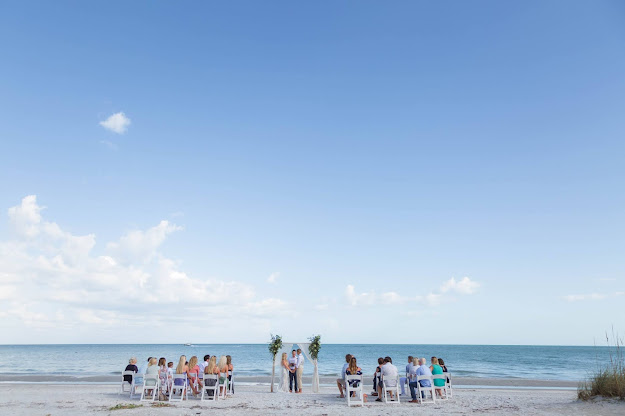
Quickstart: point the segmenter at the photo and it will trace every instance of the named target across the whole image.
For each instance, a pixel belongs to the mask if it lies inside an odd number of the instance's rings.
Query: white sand
[[[203,402],[193,399],[164,408],[153,408],[150,403],[140,403],[137,399],[129,400],[127,396],[118,396],[116,385],[56,385],[0,384],[0,415],[79,415],[93,414],[112,415],[204,415],[215,414],[214,408],[220,409],[218,414],[271,415],[295,414],[300,415],[404,415],[483,414],[534,415],[625,415],[625,403],[612,401],[580,402],[576,400],[576,392],[571,390],[517,390],[495,389],[454,389],[454,399],[425,405],[407,403],[389,404],[370,402],[363,408],[356,407],[348,408],[344,399],[339,399],[334,389],[325,386],[320,394],[292,394],[268,393],[268,386],[238,386],[236,394],[223,401],[213,402]],[[110,411],[111,407],[121,403],[144,404],[141,408]]]

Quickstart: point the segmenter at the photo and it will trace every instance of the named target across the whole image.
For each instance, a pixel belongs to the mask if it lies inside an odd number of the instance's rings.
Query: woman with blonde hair
[[[192,356],[189,361],[187,368],[187,376],[189,380],[189,385],[191,388],[194,395],[198,394],[203,386],[201,381],[198,376],[200,371],[198,363],[198,359],[197,356]]]
[[[211,356],[208,364],[205,368],[204,374],[207,375],[217,375],[219,380],[220,371],[218,366],[217,365],[217,357],[215,356]],[[209,379],[205,378],[205,382],[206,386],[214,386],[216,382],[214,379]]]
[[[289,391],[289,375],[290,369],[288,361],[288,356],[286,352],[284,352],[281,357],[281,362],[280,366],[281,370],[278,390],[279,392],[288,393]]]
[[[175,374],[184,374],[188,371],[188,367],[186,364],[186,357],[185,355],[181,355],[177,366],[175,372]],[[174,385],[177,386],[185,386],[185,379],[183,378],[174,378]],[[183,390],[183,394],[185,393],[186,387]]]
[[[220,373],[219,382],[220,384],[224,384],[229,375],[229,371],[227,363],[227,359],[225,355],[222,355],[219,360],[217,365],[219,369]]]
[[[431,357],[431,364],[430,368],[432,375],[443,375],[443,369],[439,364],[438,357]],[[434,386],[439,388],[435,389],[437,394],[442,398],[442,390],[440,387],[445,387],[445,379],[434,379],[433,382]]]

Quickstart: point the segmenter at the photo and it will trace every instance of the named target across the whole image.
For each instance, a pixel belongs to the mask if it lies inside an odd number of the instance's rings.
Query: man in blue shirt
[[[351,354],[347,354],[345,358],[346,362],[343,366],[342,370],[341,371],[341,378],[337,379],[337,384],[340,394],[340,398],[344,398],[345,381],[346,371],[349,366],[349,362],[351,361],[352,356]]]
[[[417,382],[415,377],[415,381],[410,381],[409,385],[412,398],[411,403],[418,403],[416,396],[416,391],[417,383],[421,383],[421,387],[431,387],[431,380],[422,380]],[[426,362],[425,358],[420,358],[419,361],[419,366],[420,367],[416,368],[415,374],[416,376],[423,375],[427,375],[431,376],[432,374],[429,367],[425,366]],[[425,398],[425,392],[421,392],[422,394],[422,398]]]

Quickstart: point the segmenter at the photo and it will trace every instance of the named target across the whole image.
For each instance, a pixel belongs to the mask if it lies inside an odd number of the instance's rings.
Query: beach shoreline
[[[554,380],[526,379],[467,377],[453,377],[454,387],[465,388],[487,387],[492,388],[548,388],[577,389],[580,381]],[[120,383],[121,376],[80,376],[35,374],[31,375],[17,374],[0,374],[0,384],[8,384],[13,383],[17,384],[28,383],[57,384],[99,384],[108,385]],[[236,376],[234,380],[242,385],[271,385],[271,376]],[[331,387],[336,384],[336,377],[321,376],[319,385]],[[311,385],[311,377],[303,376],[304,385]],[[277,377],[274,383],[278,383]]]
[[[241,385],[234,395],[216,402],[204,402],[194,398],[178,403],[158,402],[140,402],[137,398],[129,399],[128,394],[118,395],[119,387],[115,385],[38,385],[7,383],[0,385],[0,414],[23,416],[30,415],[63,415],[74,416],[88,414],[119,415],[208,415],[219,409],[219,414],[274,415],[297,414],[302,416],[355,414],[362,415],[412,415],[416,412],[425,415],[456,414],[463,413],[567,415],[571,414],[622,415],[625,410],[625,403],[612,401],[584,402],[577,400],[575,391],[540,389],[533,390],[493,389],[456,389],[452,400],[438,400],[433,404],[421,405],[408,403],[409,397],[403,395],[400,404],[386,404],[374,401],[372,396],[364,407],[348,407],[345,400],[338,398],[336,388],[322,387],[319,394],[310,393],[310,386],[304,386],[304,394],[269,393],[269,386]],[[128,404],[140,406],[132,409],[112,410],[115,406]]]

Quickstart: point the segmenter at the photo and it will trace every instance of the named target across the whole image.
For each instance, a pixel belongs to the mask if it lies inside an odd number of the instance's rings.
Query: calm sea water
[[[379,356],[390,356],[401,372],[409,354],[428,358],[434,355],[444,359],[450,371],[457,376],[496,378],[516,378],[558,380],[582,380],[602,362],[609,358],[609,349],[605,347],[553,346],[438,345],[371,345],[324,344],[319,355],[319,373],[323,376],[334,376],[341,370],[345,354],[353,353],[366,374],[373,374]],[[184,354],[189,358],[195,354],[201,360],[204,355],[232,355],[237,376],[271,376],[272,360],[266,344],[212,344],[188,346],[167,344],[157,345],[0,345],[0,374],[40,374],[81,376],[118,374],[125,366],[131,356],[136,356],[141,362],[149,356],[164,357],[169,361],[177,362],[180,355]],[[312,364],[306,363],[304,369],[305,374],[312,374]]]

